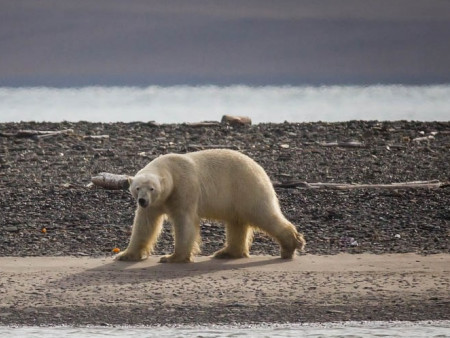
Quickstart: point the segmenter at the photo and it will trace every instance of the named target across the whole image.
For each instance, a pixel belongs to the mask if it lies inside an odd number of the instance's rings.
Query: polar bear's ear
[[[128,185],[131,186],[132,182],[134,178],[135,177],[129,176],[127,177],[128,183]]]

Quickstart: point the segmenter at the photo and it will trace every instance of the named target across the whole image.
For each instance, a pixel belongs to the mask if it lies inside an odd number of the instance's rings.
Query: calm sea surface
[[[450,85],[410,86],[394,85],[380,86],[334,86],[312,87],[271,86],[261,87],[238,86],[220,87],[216,86],[132,87],[93,87],[71,88],[48,88],[44,87],[16,88],[0,87],[0,122],[25,121],[87,121],[110,122],[121,121],[125,122],[154,120],[161,123],[195,122],[209,120],[218,120],[225,114],[250,116],[254,123],[269,122],[292,122],[370,120],[397,120],[450,121]]]
[[[354,338],[359,337],[450,337],[450,320],[430,322],[379,322],[349,323],[302,324],[280,325],[234,326],[158,327],[60,327],[0,327],[0,336],[5,337],[30,337],[34,338],[51,337],[122,337],[126,336],[141,337],[178,337],[182,338],[191,337],[285,337],[350,337]]]

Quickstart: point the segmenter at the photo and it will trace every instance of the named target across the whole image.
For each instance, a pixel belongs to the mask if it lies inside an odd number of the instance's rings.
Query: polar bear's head
[[[156,175],[150,174],[140,174],[133,177],[129,177],[130,191],[132,195],[136,200],[140,206],[145,208],[151,205],[156,203],[161,194],[161,183],[162,179]]]

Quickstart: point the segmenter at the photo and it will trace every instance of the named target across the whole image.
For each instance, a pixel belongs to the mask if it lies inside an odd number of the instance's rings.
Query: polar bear
[[[282,214],[277,197],[270,180],[263,168],[249,157],[237,151],[221,149],[213,149],[183,154],[167,154],[153,160],[133,177],[129,178],[131,193],[138,203],[130,241],[127,249],[116,256],[118,260],[134,261],[144,259],[150,254],[161,231],[164,217],[168,217],[173,226],[175,242],[173,254],[161,257],[160,262],[193,262],[193,255],[199,252],[200,228],[200,219],[212,219],[226,222],[226,246],[214,254],[214,258],[236,258],[249,257],[249,248],[252,241],[254,228],[261,230],[276,240],[281,248],[281,258],[292,259],[296,249],[303,250],[305,243],[303,236]]]

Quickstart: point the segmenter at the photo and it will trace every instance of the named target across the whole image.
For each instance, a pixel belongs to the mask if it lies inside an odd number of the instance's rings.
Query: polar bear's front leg
[[[148,258],[148,257],[152,251],[155,244],[162,229],[163,219],[163,215],[148,207],[146,209],[139,206],[136,211],[134,221],[130,242],[126,250],[118,254],[115,258],[116,260],[129,261],[137,261]]]
[[[160,262],[163,263],[183,263],[192,262],[193,260],[192,256],[199,252],[200,230],[200,221],[197,216],[184,215],[177,217],[172,217],[174,229],[175,243],[174,254],[161,257]]]

